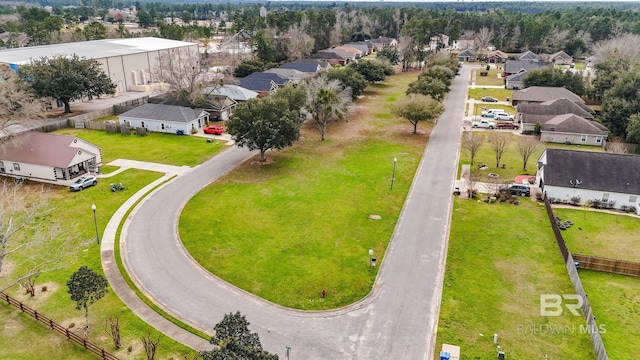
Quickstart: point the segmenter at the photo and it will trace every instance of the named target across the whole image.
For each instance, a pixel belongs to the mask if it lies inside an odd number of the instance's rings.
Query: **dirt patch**
[[[24,288],[20,287],[16,293],[12,296],[26,305],[33,308],[37,308],[43,304],[48,298],[60,288],[59,284],[53,282],[41,283],[36,282],[35,289],[35,296],[31,297]],[[46,287],[46,291],[42,291],[43,287]]]

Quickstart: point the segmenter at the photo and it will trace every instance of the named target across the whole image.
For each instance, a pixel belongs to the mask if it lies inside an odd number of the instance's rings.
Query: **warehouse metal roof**
[[[48,45],[0,50],[0,63],[14,64],[19,65],[27,64],[33,59],[38,59],[44,57],[51,57],[59,55],[67,56],[75,53],[80,57],[84,57],[88,59],[99,59],[108,57],[126,55],[189,46],[193,46],[197,45],[194,43],[151,37],[145,37],[143,38],[109,39],[70,43]]]

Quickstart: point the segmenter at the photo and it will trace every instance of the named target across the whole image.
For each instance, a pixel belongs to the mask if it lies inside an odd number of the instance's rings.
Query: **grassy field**
[[[425,145],[432,124],[418,125],[420,134],[414,136],[411,124],[390,115],[389,104],[403,97],[407,84],[416,78],[418,72],[395,75],[383,83],[370,86],[357,104],[357,112],[348,121],[331,124],[326,142],[319,141],[319,134],[310,124],[302,129],[302,140],[284,151],[269,154],[270,164],[263,165],[249,161],[229,175],[202,191],[187,204],[180,218],[180,237],[190,253],[208,270],[237,286],[275,303],[299,309],[325,309],[339,307],[359,300],[369,292],[376,275],[368,266],[368,249],[373,249],[380,262],[390,238]],[[390,186],[394,156],[398,158],[393,191]],[[370,214],[381,215],[381,220],[368,219]],[[319,302],[323,288],[327,293],[327,298]]]
[[[212,157],[224,148],[224,142],[218,140],[208,144],[205,138],[192,136],[179,136],[174,134],[150,133],[146,136],[124,136],[120,134],[108,134],[104,131],[69,128],[56,131],[57,134],[72,135],[94,143],[103,149],[102,154],[104,164],[119,158],[159,163],[180,166],[195,166]]]
[[[75,309],[75,303],[69,299],[66,288],[66,282],[72,273],[84,264],[97,271],[101,270],[99,246],[97,245],[91,204],[96,204],[97,208],[96,212],[99,232],[102,233],[108,221],[119,206],[138,189],[159,178],[162,174],[137,170],[128,170],[110,179],[99,181],[98,185],[77,193],[70,193],[67,188],[56,186],[48,186],[48,196],[57,211],[42,219],[43,223],[62,223],[71,231],[77,234],[79,242],[69,249],[72,259],[62,269],[43,274],[38,280],[36,297],[31,298],[18,288],[9,289],[8,294],[21,300],[64,326],[75,325],[72,329],[81,333],[84,319],[83,312]],[[17,315],[20,311],[3,303],[0,307],[0,358],[5,359],[95,358],[60,336],[55,334],[42,325],[37,325],[34,320],[22,315]],[[89,312],[92,329],[89,339],[123,359],[140,359],[144,352],[141,343],[141,337],[148,331],[155,335],[155,330],[151,329],[126,307],[113,292],[109,291],[106,296],[91,306]],[[168,338],[163,337],[159,345],[158,356],[162,358],[190,356],[194,352]],[[105,320],[112,316],[119,316],[124,347],[116,352],[104,329]],[[128,188],[124,191],[114,193],[109,190],[109,182],[122,182]],[[19,258],[12,258],[12,265],[19,263]],[[42,286],[48,287],[46,292],[41,291]],[[132,345],[132,353],[126,349]],[[30,184],[29,187],[36,187],[40,185]],[[19,267],[13,271],[20,271]]]
[[[640,352],[640,326],[640,279],[632,277],[586,270],[579,270],[580,277],[596,317],[598,326],[605,329],[601,334],[609,359],[615,359],[628,360],[637,359]]]
[[[588,334],[579,333],[579,326],[584,323],[583,317],[564,314],[558,317],[541,317],[539,309],[540,294],[555,294],[574,293],[542,205],[523,200],[522,205],[496,204],[456,199],[454,206],[436,347],[438,351],[443,343],[453,344],[461,346],[462,359],[495,359],[496,347],[493,342],[493,334],[498,334],[501,350],[505,351],[507,359],[568,359],[584,359],[595,358]],[[550,327],[560,329],[560,333],[544,332]]]

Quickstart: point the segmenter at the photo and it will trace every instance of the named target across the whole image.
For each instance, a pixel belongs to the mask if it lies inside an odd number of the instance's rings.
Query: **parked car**
[[[70,185],[70,190],[73,191],[80,191],[86,188],[91,186],[95,186],[97,184],[97,180],[96,176],[92,175],[86,175],[79,178],[71,184]]]
[[[480,99],[484,102],[498,102],[498,99],[494,97],[490,96],[485,96]]]
[[[513,115],[511,115],[505,112],[496,112],[493,117],[495,120],[508,121],[513,121],[514,119]]]
[[[207,126],[203,128],[203,132],[207,134],[222,135],[224,132],[224,128],[223,128],[219,126]]]
[[[483,128],[494,129],[495,125],[493,122],[483,119],[479,121],[473,121],[472,123],[472,127],[475,128]]]
[[[495,113],[498,112],[505,112],[505,110],[503,109],[486,109],[488,110],[483,110],[481,113],[481,117],[484,117],[493,118]]]
[[[504,122],[500,123],[497,123],[496,128],[501,129],[519,129],[519,125],[517,123],[511,122]]]
[[[511,194],[511,195],[524,196],[529,197],[530,195],[530,189],[529,185],[523,184],[517,184],[513,183],[515,184],[510,184],[501,188],[501,190],[505,191]]]

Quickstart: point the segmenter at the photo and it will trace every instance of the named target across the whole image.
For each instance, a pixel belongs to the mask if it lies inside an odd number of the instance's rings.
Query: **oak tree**
[[[102,276],[86,266],[81,266],[79,270],[72,274],[70,279],[67,282],[68,292],[70,295],[71,300],[76,301],[76,309],[79,310],[84,309],[86,322],[84,333],[85,338],[87,337],[89,326],[89,318],[88,307],[104,296],[107,291],[108,284],[106,279]]]

